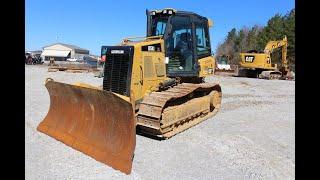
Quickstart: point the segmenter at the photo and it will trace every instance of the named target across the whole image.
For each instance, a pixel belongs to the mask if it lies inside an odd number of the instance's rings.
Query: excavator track
[[[201,122],[215,115],[220,109],[222,93],[221,92],[221,88],[218,84],[210,83],[193,84],[191,83],[182,83],[167,90],[159,92],[153,92],[146,96],[140,104],[139,111],[137,117],[137,129],[141,132],[146,134],[163,138],[169,138]]]
[[[259,73],[259,78],[262,79],[267,79],[271,80],[275,79],[279,80],[280,78],[281,80],[282,74],[280,71],[274,70],[275,71],[270,70],[272,71],[262,71],[260,75]]]

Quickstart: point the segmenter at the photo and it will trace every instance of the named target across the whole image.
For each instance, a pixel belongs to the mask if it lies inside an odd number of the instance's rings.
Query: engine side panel
[[[135,51],[133,59],[131,83],[131,90],[133,93],[135,100],[138,101],[142,100],[144,96],[148,93],[159,90],[159,83],[164,81],[167,79],[166,72],[164,52],[163,45],[163,40],[155,40],[153,41],[146,41],[138,43],[134,45],[134,51]]]
[[[213,56],[209,56],[204,58],[198,60],[198,61],[200,68],[199,73],[199,77],[203,77],[210,76],[214,74],[215,64],[215,58]]]

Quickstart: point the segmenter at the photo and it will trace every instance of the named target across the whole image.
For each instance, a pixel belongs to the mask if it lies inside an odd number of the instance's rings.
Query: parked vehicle
[[[67,61],[74,62],[78,61],[77,60],[76,58],[68,58]]]
[[[288,41],[286,36],[281,40],[276,41],[272,40],[267,43],[263,52],[252,51],[244,53],[240,53],[240,67],[238,71],[238,76],[250,77],[254,77],[266,79],[292,79],[291,74],[287,72],[292,71],[288,67],[287,55],[287,51]],[[279,68],[276,63],[272,63],[271,54],[274,50],[280,48],[282,49],[281,67]]]
[[[25,53],[25,64],[31,65],[38,64],[42,64],[44,63],[42,59],[41,54],[35,54],[30,52],[26,52],[28,53]]]

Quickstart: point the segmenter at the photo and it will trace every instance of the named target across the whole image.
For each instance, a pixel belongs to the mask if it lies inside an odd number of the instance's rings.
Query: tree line
[[[280,40],[287,36],[288,42],[288,48],[287,59],[290,67],[294,69],[295,59],[295,9],[293,9],[284,15],[277,14],[270,18],[266,26],[256,25],[252,27],[244,27],[237,31],[235,27],[228,32],[227,36],[223,42],[219,44],[216,50],[216,56],[224,55],[228,55],[230,57],[229,62],[231,64],[239,64],[240,56],[239,58],[239,53],[246,52],[251,50],[255,50],[259,52],[263,52],[264,48],[269,41],[274,40]],[[273,52],[271,56],[273,63],[281,64],[281,49],[279,48]]]

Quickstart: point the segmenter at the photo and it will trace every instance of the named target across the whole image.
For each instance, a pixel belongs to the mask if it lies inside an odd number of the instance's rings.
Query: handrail
[[[151,36],[147,37],[143,36],[127,37],[123,39],[124,42],[129,41],[133,39],[154,39],[159,38],[159,39],[163,37],[163,35],[160,35],[156,36]]]

